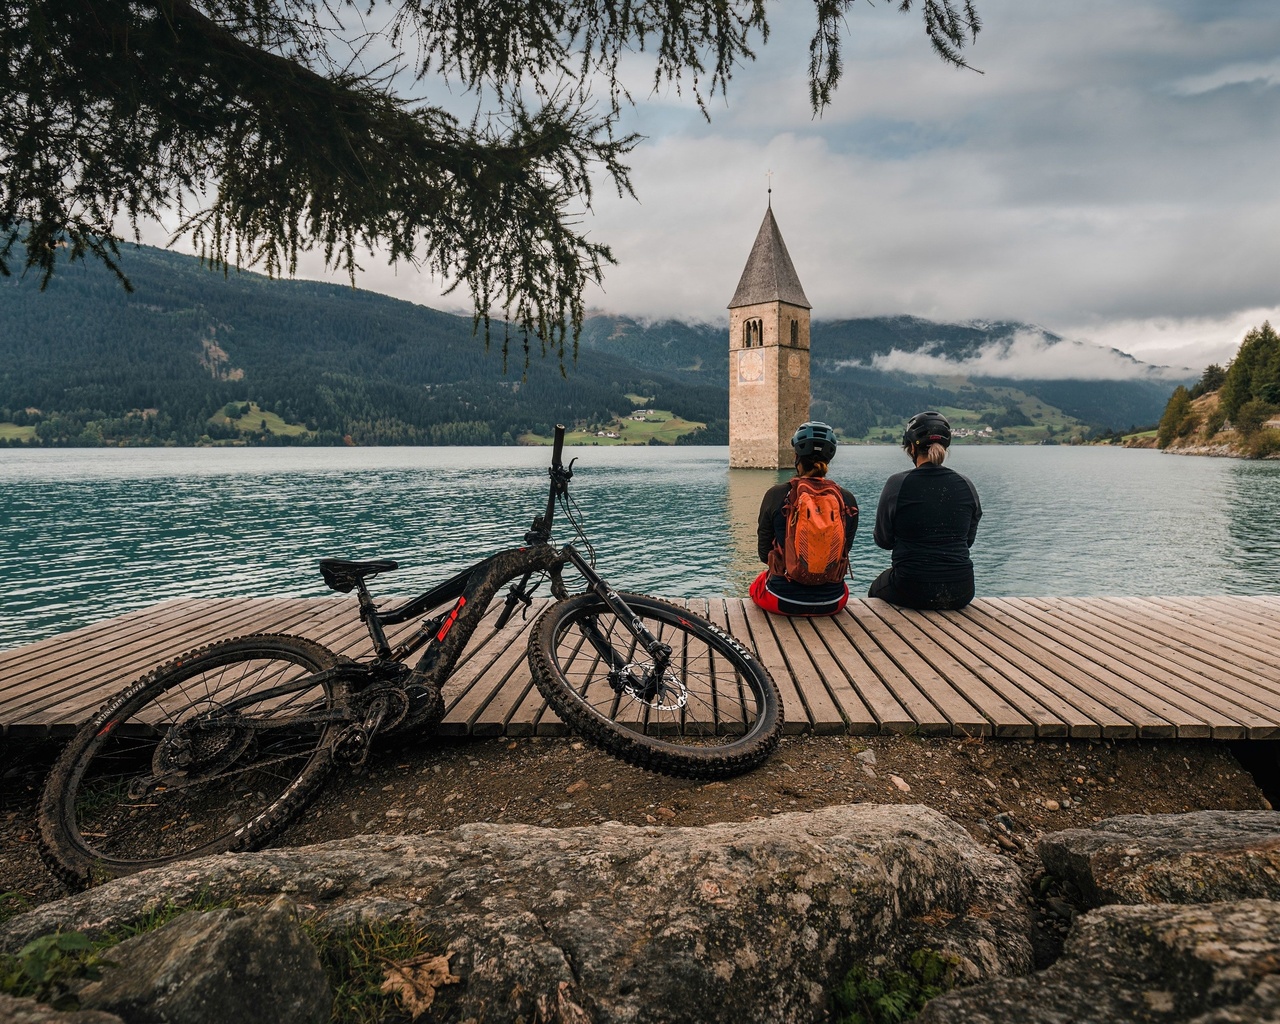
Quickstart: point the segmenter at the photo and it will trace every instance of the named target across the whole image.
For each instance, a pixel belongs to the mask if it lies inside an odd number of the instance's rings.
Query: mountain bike
[[[373,644],[372,658],[344,658],[308,638],[263,633],[216,642],[168,661],[111,698],[74,736],[50,771],[38,807],[39,839],[46,863],[75,888],[192,856],[260,848],[287,827],[315,796],[334,765],[360,766],[377,736],[429,733],[446,712],[441,690],[482,621],[503,629],[518,608],[524,615],[545,580],[555,601],[534,622],[527,651],[534,683],[566,724],[623,761],[658,772],[713,780],[743,772],[765,761],[779,742],[783,724],[778,689],[764,668],[740,642],[686,609],[647,596],[617,592],[595,571],[595,558],[568,490],[575,460],[563,465],[564,427],[556,426],[546,507],[524,535],[524,545],[493,554],[398,607],[381,610],[368,589],[370,579],[399,568],[394,560],[323,559],[319,569],[328,588],[357,595],[359,614]],[[550,532],[558,503],[587,554],[571,544],[553,548]],[[387,627],[418,624],[408,638],[392,646]],[[495,616],[488,613],[501,588],[510,587]],[[574,585],[581,591],[570,595],[564,570],[572,567]]]

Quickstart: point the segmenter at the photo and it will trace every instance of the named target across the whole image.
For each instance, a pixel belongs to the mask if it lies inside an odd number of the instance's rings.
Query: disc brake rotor
[[[688,691],[683,681],[669,671],[659,683],[654,677],[652,663],[640,664],[631,662],[610,674],[614,687],[619,693],[659,711],[676,711],[684,708],[688,700]]]

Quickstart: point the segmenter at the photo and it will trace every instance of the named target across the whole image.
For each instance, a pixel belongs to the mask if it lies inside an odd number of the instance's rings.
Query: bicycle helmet
[[[829,425],[816,421],[809,421],[800,425],[791,438],[791,444],[797,457],[801,459],[828,462],[834,457],[837,447],[835,432]]]
[[[930,410],[916,414],[908,422],[903,437],[903,448],[910,448],[920,444],[927,446],[936,443],[948,448],[951,442],[951,429],[948,420],[939,412]]]

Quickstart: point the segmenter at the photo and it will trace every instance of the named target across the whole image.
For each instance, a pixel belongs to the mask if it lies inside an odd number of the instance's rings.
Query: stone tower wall
[[[730,411],[729,422],[731,468],[789,468],[793,463],[790,437],[798,425],[808,419],[810,396],[810,310],[778,301],[772,301],[730,309]],[[760,332],[752,335],[752,346],[745,346],[749,321],[759,322]],[[792,341],[791,321],[796,321],[796,339]]]

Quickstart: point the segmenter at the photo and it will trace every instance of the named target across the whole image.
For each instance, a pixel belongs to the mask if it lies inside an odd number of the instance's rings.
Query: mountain
[[[1033,339],[1045,348],[1075,344],[1035,326],[1016,322],[937,323],[912,316],[813,321],[811,331],[813,416],[830,422],[849,438],[884,439],[885,428],[897,425],[924,407],[940,407],[972,427],[987,425],[1006,432],[1006,440],[1043,440],[1050,425],[1059,434],[1112,431],[1157,422],[1174,383],[1149,366],[1114,350],[1096,349],[1132,375],[1124,380],[1028,379],[969,374],[961,364],[987,353],[1006,351],[1019,339]],[[582,349],[641,363],[692,386],[700,382],[723,389],[729,371],[725,325],[692,324],[668,320],[644,321],[625,316],[597,314],[589,319],[583,331]],[[903,353],[928,355],[930,363],[947,372],[934,374],[881,368]]]
[[[502,357],[503,324],[495,324],[492,345],[473,335],[471,320],[351,287],[300,281],[278,281],[249,272],[213,273],[193,258],[147,246],[125,251],[124,268],[136,290],[127,294],[111,274],[96,265],[63,265],[43,292],[33,278],[0,279],[0,443],[7,438],[57,444],[166,443],[237,440],[251,443],[510,444],[526,433],[545,435],[554,421],[603,426],[641,403],[707,426],[682,441],[727,443],[728,348],[724,325],[655,321],[598,313],[586,320],[578,359],[532,354],[527,366],[517,338],[506,366]],[[850,439],[891,440],[901,422],[924,406],[941,407],[961,425],[986,426],[999,440],[1030,441],[1150,423],[1160,417],[1170,384],[1144,381],[1031,381],[906,372],[877,365],[888,355],[923,352],[947,360],[963,360],[1034,328],[1015,323],[948,325],[907,317],[819,322],[813,324],[813,415],[831,422]]]

